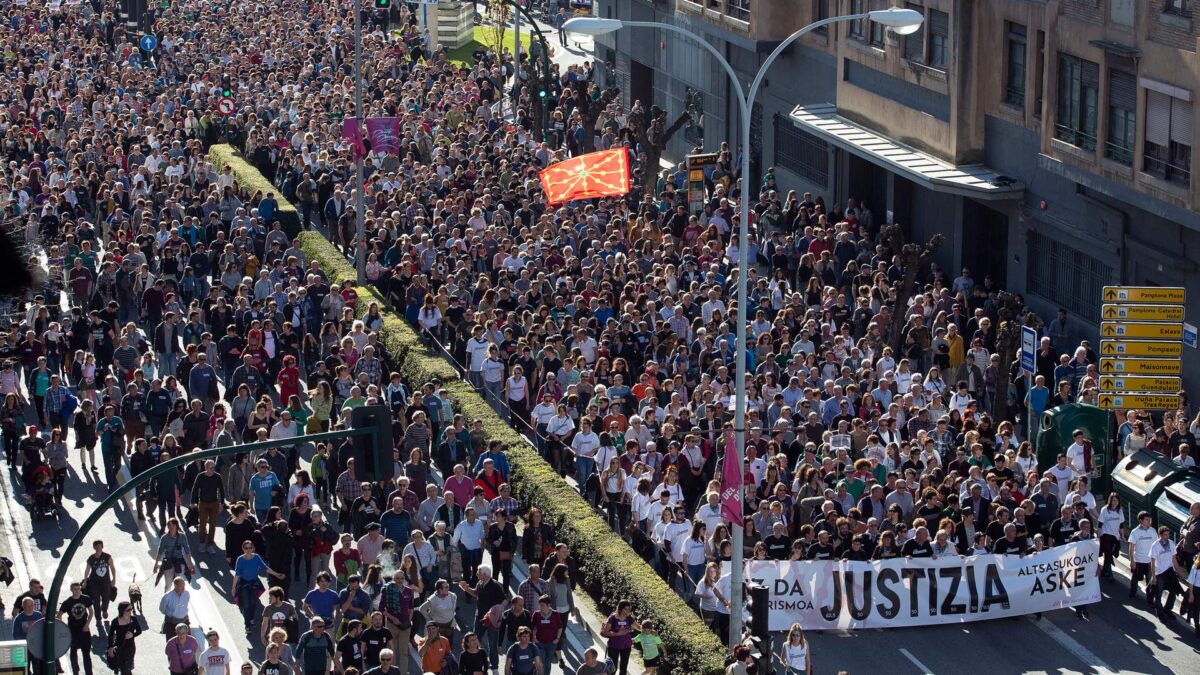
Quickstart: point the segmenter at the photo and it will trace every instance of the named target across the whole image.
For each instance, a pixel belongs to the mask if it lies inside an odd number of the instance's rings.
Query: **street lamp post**
[[[744,464],[747,406],[746,380],[747,374],[746,343],[747,308],[748,302],[747,272],[750,264],[748,253],[750,200],[750,159],[751,113],[753,102],[770,66],[796,39],[814,30],[834,23],[867,19],[881,24],[902,35],[910,34],[919,29],[923,21],[923,14],[913,9],[891,8],[864,13],[832,17],[812,23],[798,30],[782,41],[762,63],[751,84],[747,93],[732,67],[719,51],[700,36],[686,29],[667,23],[586,17],[571,19],[563,26],[566,30],[591,35],[607,34],[625,27],[653,28],[677,33],[689,37],[713,55],[726,71],[738,95],[738,102],[741,113],[741,192],[739,203],[736,351],[735,431],[734,460],[739,467]],[[741,523],[731,523],[732,544],[729,645],[731,649],[741,641],[742,626],[743,556],[743,528]],[[739,503],[744,504],[744,485],[740,480],[737,491]]]
[[[355,241],[356,285],[362,286],[366,283],[365,211],[364,180],[364,161],[361,151],[356,151],[355,166],[355,216],[356,220]],[[362,11],[361,0],[355,0],[354,45],[355,53],[354,76],[355,100],[355,116],[360,133],[363,133],[364,127],[362,68]]]

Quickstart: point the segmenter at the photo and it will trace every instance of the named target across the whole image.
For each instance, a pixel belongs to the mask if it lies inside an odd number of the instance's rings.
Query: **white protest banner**
[[[770,630],[785,631],[797,622],[806,630],[876,628],[888,628],[975,621],[1018,616],[1098,602],[1101,596],[1098,572],[1099,541],[1093,540],[1048,549],[1040,553],[1026,556],[986,555],[962,558],[955,556],[932,559],[899,559],[865,562],[835,561],[746,561],[746,579],[765,585],[770,591]]]

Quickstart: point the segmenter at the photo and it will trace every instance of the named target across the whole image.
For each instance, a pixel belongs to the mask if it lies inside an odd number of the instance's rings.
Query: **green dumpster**
[[[1112,488],[1121,498],[1126,515],[1126,525],[1131,529],[1137,526],[1137,514],[1141,511],[1156,512],[1156,503],[1169,485],[1183,478],[1187,474],[1166,457],[1153,451],[1141,449],[1118,461],[1111,475]]]
[[[1169,526],[1177,538],[1183,525],[1190,516],[1190,505],[1200,501],[1200,471],[1193,468],[1179,471],[1176,475],[1177,479],[1169,481],[1156,501],[1156,520],[1158,526]]]
[[[1094,406],[1083,404],[1067,404],[1050,409],[1043,413],[1037,435],[1037,449],[1038,465],[1043,471],[1053,466],[1058,455],[1064,454],[1073,442],[1074,429],[1082,429],[1093,444],[1093,469],[1091,473],[1091,490],[1099,500],[1111,491],[1111,474],[1115,457],[1109,431],[1109,412]]]

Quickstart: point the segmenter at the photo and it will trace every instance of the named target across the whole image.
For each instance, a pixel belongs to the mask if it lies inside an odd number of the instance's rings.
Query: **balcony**
[[[758,42],[780,41],[811,21],[811,17],[805,16],[805,12],[796,10],[796,3],[774,2],[767,0],[676,0],[677,10]]]

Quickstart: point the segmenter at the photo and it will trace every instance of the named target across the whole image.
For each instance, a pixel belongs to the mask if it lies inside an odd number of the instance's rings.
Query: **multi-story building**
[[[782,187],[813,191],[833,200],[865,199],[876,215],[908,226],[915,240],[939,231],[948,237],[939,262],[956,273],[963,266],[1023,295],[1047,317],[1059,306],[1068,310],[1078,337],[1096,337],[1103,284],[1185,285],[1194,324],[1200,318],[1200,192],[1193,177],[1194,96],[1200,96],[1200,64],[1194,0],[675,0],[675,5],[647,0],[599,0],[600,17],[676,22],[709,37],[748,82],[767,53],[794,31],[815,19],[899,5],[923,11],[927,20],[919,32],[902,37],[869,22],[842,23],[804,37],[772,69],[755,108],[751,155],[758,175],[773,165]],[[628,29],[599,39],[600,57],[613,61],[618,82],[629,97],[650,100],[674,114],[701,99],[705,135],[680,138],[670,149],[676,159],[701,140],[707,148],[739,138],[736,103],[728,98],[726,76],[707,54],[679,39]],[[1185,384],[1200,386],[1197,352],[1185,348]]]

